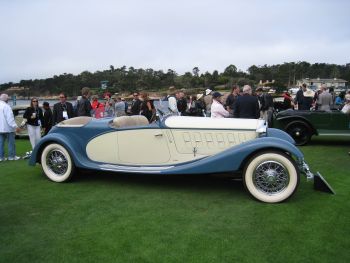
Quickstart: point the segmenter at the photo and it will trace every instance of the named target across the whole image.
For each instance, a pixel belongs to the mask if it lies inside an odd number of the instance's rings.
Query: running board
[[[135,173],[145,173],[152,174],[161,173],[161,171],[167,170],[172,168],[175,166],[127,166],[121,165],[105,164],[101,164],[103,165],[99,165],[99,166],[101,170],[118,172]]]

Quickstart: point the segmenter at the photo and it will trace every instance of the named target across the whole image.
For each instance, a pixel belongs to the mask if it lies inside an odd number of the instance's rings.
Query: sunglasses
[[[59,98],[66,98],[64,96],[60,96]]]
[[[33,100],[32,102],[39,102],[37,100]]]

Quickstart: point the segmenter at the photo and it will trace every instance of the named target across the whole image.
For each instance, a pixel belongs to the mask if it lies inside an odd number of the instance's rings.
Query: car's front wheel
[[[74,164],[70,155],[68,151],[60,144],[53,143],[47,145],[44,149],[41,155],[41,163],[43,171],[47,177],[51,180],[55,182],[64,182],[69,180],[73,176],[75,169]]]
[[[299,175],[297,167],[294,160],[289,156],[281,152],[263,152],[252,157],[246,164],[243,177],[245,186],[249,193],[258,200],[269,203],[276,203],[284,201],[290,197],[296,190],[299,183]]]

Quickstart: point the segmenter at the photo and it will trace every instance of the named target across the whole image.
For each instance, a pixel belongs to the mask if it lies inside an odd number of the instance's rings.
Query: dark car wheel
[[[43,171],[47,177],[51,180],[55,182],[65,182],[69,180],[73,175],[75,170],[75,166],[69,153],[62,145],[53,143],[46,146],[43,151],[41,155],[41,163]]]
[[[251,195],[258,200],[269,203],[274,203],[283,202],[293,195],[297,188],[299,183],[299,175],[297,167],[294,160],[289,156],[281,152],[263,152],[254,156],[247,162],[244,170],[243,179],[246,188]]]
[[[287,125],[285,129],[285,130],[295,141],[298,146],[304,145],[308,143],[310,141],[312,133],[311,134],[311,129],[309,125],[303,122],[299,121],[295,122],[293,122]]]

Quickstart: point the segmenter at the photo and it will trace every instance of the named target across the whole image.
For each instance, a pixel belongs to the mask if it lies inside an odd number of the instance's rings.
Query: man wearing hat
[[[224,106],[222,105],[221,100],[222,94],[218,92],[213,92],[212,95],[212,99],[213,101],[211,105],[211,118],[224,118],[229,116],[229,112],[225,110]]]
[[[258,99],[256,96],[252,96],[252,90],[250,86],[246,84],[243,88],[243,95],[238,97],[234,106],[234,111],[233,113],[235,118],[236,118],[258,119],[260,117],[259,104]]]
[[[208,89],[205,90],[204,102],[206,107],[206,116],[209,117],[210,117],[211,111],[211,106],[213,101],[212,96],[212,90],[208,88]]]

